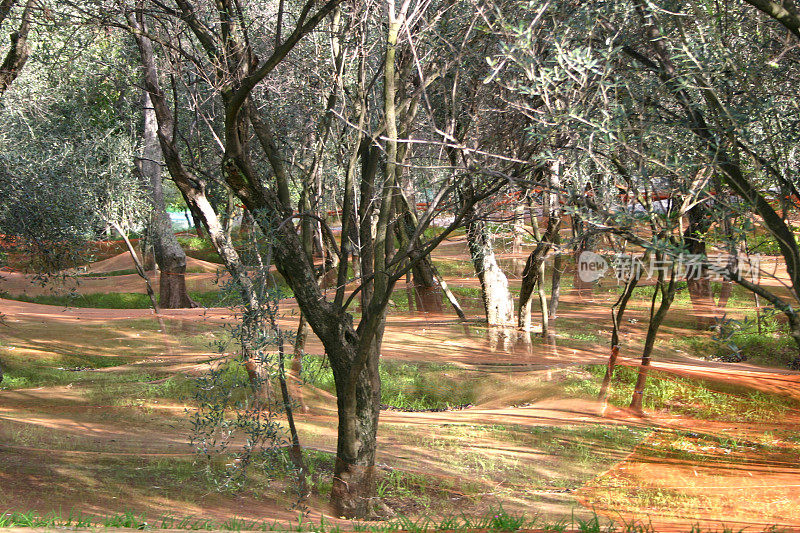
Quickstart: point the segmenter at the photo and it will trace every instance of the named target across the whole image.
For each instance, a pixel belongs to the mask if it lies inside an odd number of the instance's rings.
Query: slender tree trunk
[[[418,311],[443,313],[442,292],[444,294],[460,319],[466,319],[465,315],[457,299],[448,286],[445,280],[439,273],[429,255],[420,260],[412,269],[414,289]],[[399,226],[398,236],[402,246],[406,246],[418,222],[413,202],[409,201],[407,195],[400,195],[397,202],[398,212],[403,212]],[[418,239],[413,245],[417,248],[421,248],[421,243]]]
[[[232,239],[233,220],[235,212],[234,193],[228,189],[226,192],[225,208],[220,221],[222,226],[223,230],[229,239]]]
[[[302,368],[309,328],[304,316],[301,311],[295,338],[293,352],[289,373],[291,378],[291,382],[297,385],[292,389],[292,395],[296,398],[303,412],[307,412],[308,408],[304,400],[302,385]]]
[[[564,261],[563,254],[559,251],[557,251],[553,259],[553,267],[551,275],[551,297],[549,307],[549,316],[551,320],[555,320],[557,317],[557,312],[560,299],[561,280],[564,268]],[[555,233],[554,238],[554,244],[557,248],[561,242],[560,231]]]
[[[687,287],[690,297],[699,329],[707,329],[714,324],[714,312],[715,308],[710,279],[704,266],[697,268],[693,267],[691,272],[687,272]],[[698,203],[688,211],[688,225],[684,233],[684,241],[689,254],[696,256],[706,256],[706,243],[704,235],[710,225],[711,221],[707,210],[703,204]]]
[[[611,347],[611,351],[605,374],[600,389],[598,396],[598,401],[603,402],[607,400],[608,391],[615,367],[619,352],[619,337],[620,323],[623,318],[627,305],[642,274],[641,268],[634,268],[629,279],[626,282],[623,292],[611,309],[612,326]]]
[[[458,317],[462,320],[466,319],[466,316],[456,297],[449,287],[444,278],[441,276],[433,262],[431,260],[431,265],[434,275],[446,297],[456,313]]]
[[[540,231],[536,215],[529,203],[529,208],[532,226],[537,245],[528,257],[523,273],[519,299],[518,322],[518,327],[526,331],[530,331],[532,326],[531,312],[533,291],[538,283],[539,291],[539,297],[542,314],[542,336],[549,336],[549,313],[544,285],[545,281],[545,259],[552,247],[560,228],[561,221],[559,201],[556,191],[560,184],[560,164],[554,161],[547,175],[549,191],[543,192],[543,214],[547,213],[547,223],[544,235]]]
[[[159,313],[159,307],[152,286],[150,279],[147,275],[143,265],[138,256],[133,245],[130,241],[122,227],[117,223],[113,221],[107,221],[118,233],[125,243],[129,253],[133,261],[138,275],[145,281],[147,293],[150,300],[153,311],[157,316]]]
[[[639,370],[630,405],[630,408],[635,414],[643,415],[643,398],[651,361],[652,352],[658,331],[672,303],[676,290],[676,268],[674,264],[671,270],[669,283],[665,281],[665,275],[664,271],[659,272],[659,279],[656,286],[651,303],[650,319]],[[661,300],[657,311],[655,310],[656,298],[660,294]],[[663,259],[662,254],[656,254],[659,262]]]
[[[538,283],[540,290],[539,295],[543,313],[543,334],[546,335],[547,324],[545,324],[548,312],[543,285],[544,281],[544,260],[552,245],[551,238],[558,230],[559,222],[557,217],[551,216],[548,222],[548,226],[544,235],[540,234],[538,227],[534,226],[534,234],[539,242],[528,258],[523,273],[519,300],[518,325],[522,330],[531,331],[531,315],[532,297],[534,289]],[[535,215],[533,215],[534,224],[536,224]]]
[[[27,39],[32,20],[32,11],[37,5],[36,0],[28,0],[23,11],[19,27],[11,33],[10,38],[11,43],[0,66],[0,99],[20,73],[26,63],[29,56],[30,48],[27,43]],[[3,19],[8,14],[14,2],[8,1],[4,1],[2,5],[3,9]]]
[[[542,317],[542,336],[547,338],[550,334],[549,319],[549,313],[547,301],[547,295],[544,283],[546,272],[546,266],[544,261],[541,261],[538,266],[538,293],[540,306]]]
[[[189,205],[189,212],[192,219],[195,232],[200,239],[206,237],[204,229],[203,218],[202,216],[194,205]]]
[[[280,328],[276,320],[277,307],[270,307],[269,316],[271,330],[277,336],[278,350],[278,377],[284,412],[286,416],[291,442],[289,449],[289,456],[297,475],[299,495],[302,501],[308,496],[307,471],[304,460],[298,432],[295,424],[293,404],[287,383],[285,364],[285,346],[284,333]],[[269,265],[265,269],[259,254],[259,264],[262,268],[262,276],[267,276]]]
[[[524,202],[521,201],[515,206],[512,230],[512,248],[511,250],[512,254],[518,254],[522,252],[522,247],[525,233],[524,224],[524,212],[525,206]]]
[[[161,179],[161,165],[162,155],[157,135],[158,126],[150,95],[145,90],[144,99],[144,112],[143,157],[138,163],[139,171],[149,185],[153,210],[153,214],[150,234],[156,262],[160,268],[159,287],[159,307],[167,309],[197,307],[196,303],[189,297],[185,282],[186,256],[172,230],[172,222],[166,210]]]

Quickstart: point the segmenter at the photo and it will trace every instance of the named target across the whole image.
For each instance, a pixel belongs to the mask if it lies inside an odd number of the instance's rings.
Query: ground
[[[656,348],[644,418],[627,412],[633,373],[647,322],[647,288],[633,301],[624,322],[621,364],[609,406],[594,400],[609,350],[609,308],[619,289],[608,283],[590,291],[573,289],[567,278],[553,341],[511,330],[485,327],[480,320],[476,282],[470,273],[463,240],[456,237],[436,252],[436,261],[468,310],[468,321],[458,321],[453,313],[434,314],[409,311],[406,288],[399,288],[392,303],[382,355],[385,408],[379,431],[379,495],[398,516],[482,515],[500,508],[553,523],[573,518],[649,522],[659,528],[732,525],[761,529],[771,525],[800,527],[800,374],[755,356],[749,362],[727,363],[707,358],[715,349],[709,332],[698,331],[688,297],[678,297]],[[223,523],[234,518],[296,520],[298,512],[285,467],[267,475],[254,472],[250,484],[240,491],[216,490],[210,480],[226,466],[223,456],[200,462],[190,444],[193,380],[207,371],[209,359],[233,356],[215,347],[232,321],[230,309],[216,308],[165,311],[159,321],[149,309],[109,309],[40,304],[34,301],[65,302],[63,294],[112,294],[105,303],[120,301],[118,293],[143,294],[144,288],[124,253],[98,262],[64,281],[37,286],[25,272],[3,272],[0,290],[13,299],[0,299],[4,322],[0,358],[8,368],[0,397],[0,510],[107,515],[129,511],[153,518],[189,516]],[[305,506],[311,521],[329,520],[327,502],[336,432],[335,402],[318,341],[310,339],[303,378],[294,382],[300,435],[311,467],[312,496]],[[217,291],[217,264],[190,258],[189,290],[204,294]],[[751,316],[754,304],[748,295],[735,292],[726,312],[733,317]],[[282,326],[296,328],[297,307],[289,297],[281,302]],[[501,261],[512,273],[520,258],[505,254]],[[779,332],[766,351],[783,347]]]

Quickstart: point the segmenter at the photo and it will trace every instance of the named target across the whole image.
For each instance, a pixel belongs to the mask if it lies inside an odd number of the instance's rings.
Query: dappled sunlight
[[[786,443],[795,435],[788,422],[800,422],[800,411],[784,406],[781,422],[741,423],[703,419],[665,409],[638,415],[624,407],[602,403],[573,391],[577,384],[592,378],[585,365],[605,365],[609,352],[608,308],[614,288],[590,291],[565,290],[551,337],[513,327],[488,327],[480,318],[480,301],[463,296],[469,319],[460,322],[450,312],[426,313],[395,307],[388,315],[382,349],[383,362],[411,366],[432,376],[424,386],[470,390],[473,400],[457,408],[409,410],[392,407],[381,411],[378,444],[379,476],[399,484],[386,498],[411,514],[423,511],[481,513],[493,505],[520,511],[534,510],[553,521],[565,516],[592,517],[593,509],[615,519],[622,500],[630,507],[625,519],[652,519],[668,524],[724,520],[744,523],[800,521],[796,511],[797,449]],[[41,510],[70,505],[99,514],[119,511],[121,502],[132,502],[149,516],[164,514],[228,517],[235,514],[258,518],[260,513],[291,518],[291,503],[284,493],[264,488],[260,497],[209,494],[202,474],[189,464],[195,453],[189,443],[189,415],[194,414],[190,379],[207,371],[209,358],[236,358],[235,347],[227,344],[234,313],[227,309],[165,310],[160,322],[150,310],[71,308],[1,300],[8,325],[2,353],[8,364],[58,368],[51,384],[0,392],[0,459],[26,460],[28,465],[13,482],[0,472],[3,498],[13,507]],[[753,390],[800,400],[800,373],[699,359],[670,343],[657,344],[652,366],[660,378],[699,380],[719,395],[746,394]],[[291,389],[303,403],[294,412],[302,442],[310,452],[335,454],[338,422],[335,395],[291,375]],[[646,331],[647,307],[637,300],[626,316],[619,366],[637,367]],[[671,337],[698,335],[693,320],[676,313],[663,329]],[[298,304],[290,298],[281,301],[279,325],[289,332],[298,326]],[[458,260],[463,242],[450,243],[437,257]],[[312,358],[325,353],[319,340],[312,333],[305,348]],[[447,278],[451,286],[477,290],[475,278]],[[315,513],[326,512],[327,492],[311,495]],[[657,440],[677,434],[692,434],[679,446]],[[129,275],[97,278],[109,288]],[[180,380],[171,388],[183,392],[160,392],[159,386],[172,379]],[[775,444],[752,446],[748,443],[768,442],[765,431],[775,435]],[[104,268],[117,268],[121,259],[112,257]],[[246,440],[238,435],[229,444],[240,447]]]

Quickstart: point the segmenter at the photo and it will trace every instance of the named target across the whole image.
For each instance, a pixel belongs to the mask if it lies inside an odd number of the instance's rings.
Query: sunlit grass
[[[729,386],[697,380],[686,379],[651,369],[642,401],[646,410],[661,410],[688,415],[701,419],[758,422],[776,419],[783,416],[790,410],[800,407],[797,401],[785,397],[739,387]],[[611,404],[626,407],[630,403],[638,373],[638,367],[617,366],[613,377],[608,398]],[[606,370],[605,365],[590,365],[585,367],[591,375],[591,379],[572,378],[564,383],[565,390],[568,394],[591,398],[595,398],[599,392],[600,383]]]

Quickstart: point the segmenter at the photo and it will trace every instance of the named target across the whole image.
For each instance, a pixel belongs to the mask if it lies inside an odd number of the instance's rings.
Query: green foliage
[[[195,236],[187,237],[183,236],[177,238],[179,244],[183,247],[185,251],[194,251],[207,250],[214,249],[212,243],[207,239]]]
[[[98,29],[77,31],[69,24],[48,24],[48,31],[36,32],[37,46],[21,75],[4,98],[0,116],[0,207],[0,233],[21,237],[24,250],[31,255],[31,265],[38,270],[53,272],[76,263],[81,244],[103,229],[105,219],[115,220],[124,228],[131,228],[141,223],[148,212],[143,185],[133,174],[140,93],[133,82],[138,76],[133,69],[120,68],[126,64],[123,42]]]
[[[748,252],[752,254],[759,254],[769,256],[781,256],[781,251],[777,239],[770,233],[766,232],[762,232],[748,242]],[[795,226],[788,224],[789,228],[795,235],[795,239],[797,240],[796,235],[800,230],[800,226]]]

